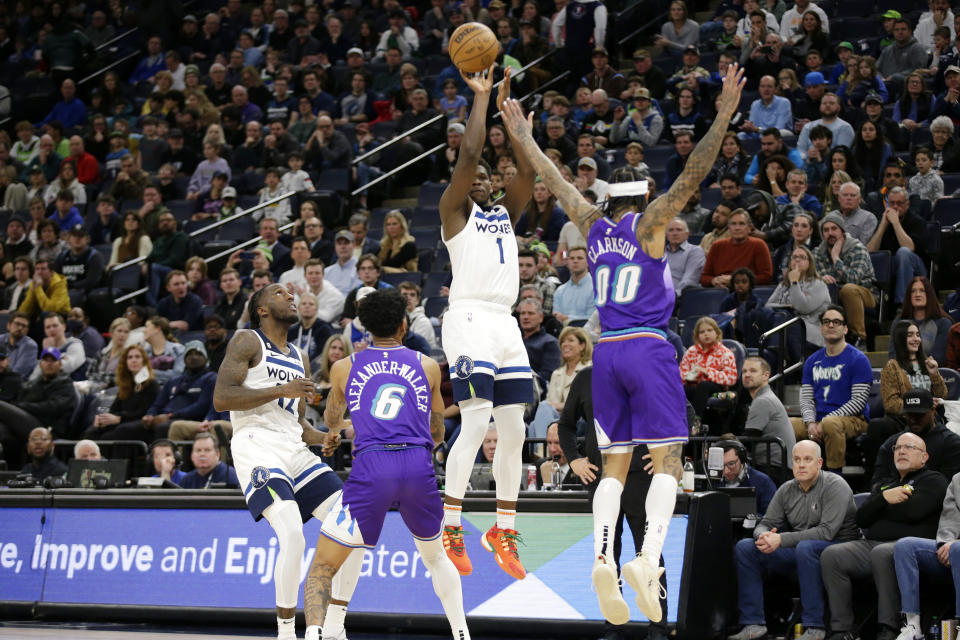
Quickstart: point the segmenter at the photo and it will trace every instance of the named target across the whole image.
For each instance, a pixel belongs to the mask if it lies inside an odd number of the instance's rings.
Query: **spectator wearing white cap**
[[[609,188],[608,182],[597,178],[598,172],[598,167],[596,161],[590,157],[583,157],[579,159],[577,166],[577,175],[573,182],[581,194],[588,190],[592,191],[596,196],[596,201],[600,202],[606,199]]]
[[[449,182],[453,169],[456,164],[465,130],[464,124],[454,122],[447,125],[447,147],[441,152],[436,155],[431,180],[438,182]]]
[[[955,128],[960,122],[960,67],[953,65],[949,65],[944,72],[944,82],[946,86],[946,90],[937,96],[935,104],[929,116],[930,121],[939,116],[947,116],[952,120]]]

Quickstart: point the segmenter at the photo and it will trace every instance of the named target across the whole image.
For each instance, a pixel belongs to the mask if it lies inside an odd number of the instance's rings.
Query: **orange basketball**
[[[455,30],[449,39],[449,54],[453,64],[465,73],[475,73],[485,70],[493,64],[499,54],[500,44],[492,30],[484,24],[477,22],[470,22],[462,25]]]

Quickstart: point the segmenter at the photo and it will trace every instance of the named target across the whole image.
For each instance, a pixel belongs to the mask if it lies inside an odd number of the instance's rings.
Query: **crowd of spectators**
[[[732,62],[746,67],[747,87],[709,176],[667,229],[667,259],[678,304],[716,288],[716,308],[698,308],[670,330],[694,423],[710,425],[726,402],[736,406],[722,426],[737,435],[780,438],[783,450],[724,443],[724,486],[755,486],[761,518],[752,538],[736,545],[743,640],[763,635],[762,570],[798,572],[808,639],[853,632],[849,579],[873,575],[879,589],[881,637],[898,637],[901,611],[907,615],[903,639],[919,637],[919,606],[907,567],[937,539],[942,574],[957,534],[956,494],[960,438],[945,427],[937,409],[949,397],[941,366],[960,366],[960,332],[928,278],[935,252],[928,225],[960,169],[960,19],[944,0],[864,17],[846,15],[838,3],[720,0],[704,22],[681,0],[666,3],[663,27],[617,52],[608,31],[619,4],[582,0],[474,2],[371,0],[228,3],[149,3],[147,8],[66,3],[17,7],[0,14],[1,81],[18,88],[21,76],[56,93],[41,111],[25,110],[26,99],[0,91],[0,114],[13,114],[0,138],[1,310],[7,332],[0,336],[0,443],[6,465],[41,478],[65,473],[53,439],[80,440],[67,455],[94,460],[104,440],[138,440],[151,445],[148,471],[185,488],[238,483],[229,463],[230,418],[212,408],[213,381],[232,331],[249,326],[248,296],[273,281],[295,293],[300,316],[288,337],[310,357],[318,389],[307,415],[321,427],[331,365],[369,342],[355,310],[368,289],[398,286],[409,303],[407,346],[442,358],[440,332],[449,277],[431,200],[415,210],[375,206],[385,197],[428,182],[441,190],[457,161],[473,97],[447,55],[451,32],[466,21],[484,21],[501,41],[500,67],[519,68],[554,53],[514,77],[514,95],[531,94],[538,143],[586,199],[602,202],[612,170],[628,165],[648,180],[650,199],[669,190],[714,119],[721,78]],[[539,181],[517,225],[520,288],[514,310],[535,376],[537,396],[527,412],[530,437],[546,439],[537,482],[569,486],[593,482],[589,396],[591,348],[599,333],[584,240],[549,190]],[[757,349],[762,332],[795,315],[803,329],[779,347],[803,365],[798,412],[792,419],[768,383],[777,359]],[[516,159],[503,127],[490,123],[482,154],[495,195],[516,176]],[[108,56],[112,38],[133,27],[140,52],[131,63],[88,78],[85,63]],[[870,496],[858,507],[841,472],[853,457],[865,467]],[[134,304],[116,309],[111,286],[123,270],[147,290]],[[216,262],[204,251],[204,238],[254,241]],[[349,192],[438,146],[437,151],[354,198]],[[872,370],[866,349],[890,332],[886,366]],[[457,437],[458,411],[448,396],[446,447]],[[491,430],[476,462],[489,463],[498,440]],[[873,258],[886,251],[890,281],[880,280]],[[198,239],[190,234],[222,220],[221,231]],[[189,464],[179,461],[183,441],[192,441]]]

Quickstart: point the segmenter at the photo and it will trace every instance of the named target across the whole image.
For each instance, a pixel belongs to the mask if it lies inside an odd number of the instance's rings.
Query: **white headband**
[[[645,179],[640,181],[617,183],[610,183],[608,186],[608,192],[607,194],[609,198],[618,197],[622,197],[640,195],[644,195],[648,193],[648,183]]]

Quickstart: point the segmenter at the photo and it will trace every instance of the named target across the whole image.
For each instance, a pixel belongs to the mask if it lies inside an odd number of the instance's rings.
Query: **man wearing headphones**
[[[768,475],[751,467],[749,455],[743,444],[736,440],[719,440],[714,446],[722,447],[724,451],[724,461],[723,476],[720,483],[720,487],[754,487],[756,492],[758,515],[764,515],[776,491],[776,485]]]
[[[153,466],[156,472],[153,477],[159,477],[179,485],[187,474],[179,469],[182,461],[181,455],[171,440],[164,438],[153,442],[150,448],[150,455]]]

